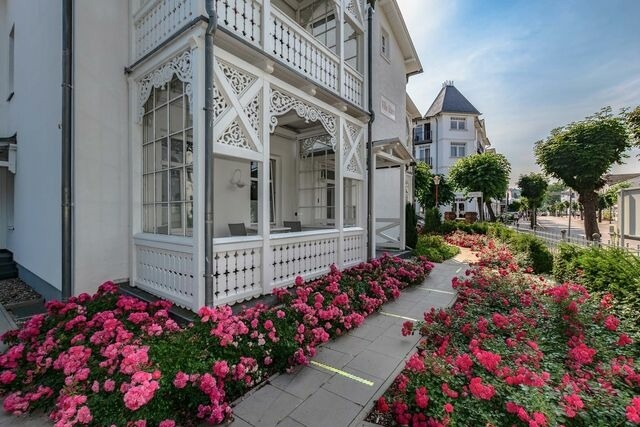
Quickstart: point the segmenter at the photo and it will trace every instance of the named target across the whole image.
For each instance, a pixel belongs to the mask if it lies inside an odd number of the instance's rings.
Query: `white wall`
[[[61,47],[62,8],[61,3],[44,0],[4,0],[0,9],[0,41],[5,55],[11,25],[15,22],[15,94],[11,102],[6,102],[6,55],[1,62],[3,89],[0,100],[4,107],[0,112],[3,119],[1,132],[4,136],[18,132],[17,172],[15,178],[14,231],[9,232],[8,246],[19,264],[60,290],[61,233],[60,228],[60,145],[61,137],[59,126],[61,115]]]
[[[129,273],[129,191],[128,100],[127,83],[123,68],[128,65],[128,0],[84,0],[74,3],[74,104],[74,158],[75,171],[74,184],[74,277],[75,293],[93,292],[103,281],[128,278]]]
[[[406,117],[406,70],[402,53],[385,14],[381,8],[377,8],[374,17],[372,44],[373,107],[375,111],[375,119],[372,129],[373,141],[394,138],[398,138],[403,142],[407,140]],[[384,28],[390,39],[389,61],[381,55],[381,28]],[[381,112],[381,99],[384,95],[395,107],[395,121]]]
[[[214,158],[213,166],[215,171],[214,188],[214,237],[226,237],[230,236],[228,223],[244,223],[246,227],[251,223],[250,212],[250,162],[224,158]],[[240,173],[235,175],[245,186],[241,188],[231,183],[232,177],[236,169],[240,169]]]

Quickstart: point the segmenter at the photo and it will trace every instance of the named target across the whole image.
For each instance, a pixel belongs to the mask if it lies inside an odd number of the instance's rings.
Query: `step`
[[[5,251],[1,251],[0,254],[0,263],[5,262],[13,262],[13,256],[11,252]]]
[[[0,280],[17,278],[18,276],[18,271],[15,267],[11,269],[1,270],[0,271]]]

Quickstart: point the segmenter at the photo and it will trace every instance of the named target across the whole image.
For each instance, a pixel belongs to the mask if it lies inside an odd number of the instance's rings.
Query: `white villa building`
[[[446,81],[422,120],[418,120],[414,128],[413,138],[415,149],[415,156],[417,160],[427,162],[431,167],[434,174],[441,174],[447,176],[454,163],[461,158],[491,150],[489,140],[487,136],[484,119],[480,119],[481,114],[464,96],[454,85],[453,81]],[[478,212],[477,199],[473,198],[467,198],[461,193],[457,193],[455,202],[449,207],[440,206],[442,212],[451,211],[455,212],[458,218],[463,218],[466,212]]]
[[[375,238],[368,243],[368,233],[385,236],[380,246],[404,248],[404,203],[412,196],[407,169],[413,161],[407,112],[416,113],[407,103],[406,84],[408,77],[423,70],[395,0],[373,1],[371,28],[367,18],[370,4],[364,0],[214,0],[217,17],[210,82],[206,78],[207,0],[0,0],[0,250],[11,251],[22,279],[48,299],[93,291],[105,280],[127,283],[195,311],[205,304],[233,303],[271,293],[274,288],[291,285],[296,276],[309,278],[325,273],[333,263],[342,268],[357,264],[375,253]],[[210,261],[206,259],[205,177],[207,156],[211,156],[213,175],[213,251]],[[372,140],[373,194],[370,222],[379,228],[394,224],[381,234],[368,229],[367,140]],[[207,153],[207,88],[212,92],[213,129]],[[71,142],[69,170],[63,168],[65,134]],[[207,262],[212,267],[210,300],[206,300],[205,275]],[[70,212],[70,231],[63,231],[64,212]],[[62,52],[67,30],[71,33],[71,48]],[[70,172],[71,188],[64,187],[64,171]],[[68,84],[62,69],[68,64],[71,78]],[[369,136],[370,103],[375,117]],[[373,92],[367,91],[371,71]]]

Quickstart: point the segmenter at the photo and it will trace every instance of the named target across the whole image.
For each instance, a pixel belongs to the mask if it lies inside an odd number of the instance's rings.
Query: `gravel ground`
[[[11,279],[0,280],[0,303],[4,305],[27,301],[41,298],[41,296],[21,280],[17,278]]]

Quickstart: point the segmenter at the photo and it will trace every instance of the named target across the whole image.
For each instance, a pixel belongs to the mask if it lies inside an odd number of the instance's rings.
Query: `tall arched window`
[[[189,101],[185,91],[185,84],[175,76],[170,82],[159,88],[154,88],[144,106],[143,129],[143,232],[183,236],[191,236],[193,232],[193,133],[192,114],[189,107]]]

